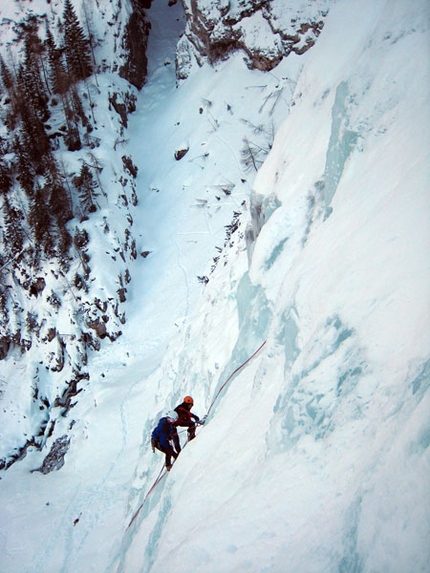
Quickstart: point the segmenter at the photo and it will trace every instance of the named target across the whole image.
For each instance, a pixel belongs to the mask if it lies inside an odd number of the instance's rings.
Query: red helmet
[[[193,398],[190,396],[185,396],[183,400],[183,402],[189,404],[193,405],[194,403]]]

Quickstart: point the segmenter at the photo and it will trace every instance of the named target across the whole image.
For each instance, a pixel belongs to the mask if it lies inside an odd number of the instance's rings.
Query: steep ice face
[[[348,97],[348,85],[342,81],[336,89],[336,93],[332,110],[332,122],[330,138],[327,150],[326,159],[326,163],[323,178],[323,197],[326,214],[330,213],[330,205],[335,193],[345,167],[345,164],[356,145],[358,137],[357,133],[348,129],[348,120],[346,112],[346,101]]]
[[[247,370],[239,374],[222,396],[212,420],[184,456],[191,467],[178,466],[170,494],[175,507],[151,553],[156,556],[151,572],[168,560],[167,572],[186,560],[197,571],[283,570],[318,571],[426,570],[428,559],[428,489],[426,482],[429,453],[428,427],[430,335],[429,331],[430,253],[429,205],[429,136],[425,126],[429,120],[428,60],[410,55],[427,53],[430,9],[422,2],[406,15],[404,3],[344,3],[332,9],[318,44],[305,65],[295,93],[295,101],[254,184],[253,200],[247,236],[252,249],[249,270],[236,285],[239,323],[235,353],[258,335],[268,339],[264,351]],[[230,258],[235,266],[246,255]],[[202,312],[215,312],[213,307],[202,305]],[[199,509],[192,507],[195,495],[199,497]],[[192,495],[186,492],[185,484],[194,486]]]

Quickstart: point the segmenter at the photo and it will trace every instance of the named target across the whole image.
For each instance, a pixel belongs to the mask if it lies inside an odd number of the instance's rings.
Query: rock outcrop
[[[119,69],[119,75],[125,79],[138,89],[142,88],[145,82],[147,74],[147,63],[146,50],[150,28],[150,24],[147,20],[145,10],[150,8],[152,0],[144,0],[140,3],[139,0],[131,0],[133,10],[128,21],[123,39],[123,46],[127,54],[127,59],[123,66]]]
[[[185,33],[178,44],[176,62],[178,79],[186,79],[195,60],[200,65],[205,61],[212,63],[227,58],[230,53],[237,50],[243,51],[248,67],[268,71],[274,68],[281,60],[292,52],[302,54],[313,46],[324,25],[324,20],[328,12],[329,1],[303,1],[301,5],[288,6],[287,0],[222,0],[215,2],[208,0],[182,0],[187,20]]]

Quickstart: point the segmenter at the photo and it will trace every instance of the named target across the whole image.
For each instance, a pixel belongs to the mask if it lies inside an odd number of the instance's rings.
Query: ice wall
[[[276,135],[272,151],[256,178],[247,239],[251,250],[249,270],[226,286],[236,296],[238,317],[237,342],[219,381],[246,355],[258,337],[268,338],[267,346],[246,371],[240,373],[221,397],[215,415],[186,456],[188,467],[179,466],[171,492],[173,505],[149,571],[173,571],[186,561],[194,571],[322,571],[333,572],[402,571],[426,572],[430,558],[428,543],[430,511],[427,478],[429,461],[429,410],[430,300],[429,157],[429,64],[424,56],[429,46],[429,8],[425,2],[339,2],[331,11],[318,44],[302,71],[289,117]],[[204,307],[201,312],[216,312],[216,297],[211,311]],[[230,264],[235,265],[247,255],[243,253]]]

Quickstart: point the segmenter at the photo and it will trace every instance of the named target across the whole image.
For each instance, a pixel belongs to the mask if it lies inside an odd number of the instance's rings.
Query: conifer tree
[[[21,186],[28,196],[32,196],[35,176],[35,172],[29,155],[26,150],[19,137],[15,136],[13,144],[13,149],[17,159],[16,172],[17,170],[17,178]]]
[[[11,73],[2,56],[0,54],[0,73],[3,85],[9,93],[12,91],[14,84],[13,78]]]
[[[90,46],[90,42],[85,36],[73,7],[71,0],[65,0],[63,15],[64,33],[64,48],[67,66],[68,71],[74,81],[84,80],[92,74],[92,67]]]
[[[48,59],[50,70],[50,78],[53,92],[62,96],[66,94],[70,86],[70,82],[63,62],[63,58],[61,50],[56,45],[50,29],[47,27],[47,36],[46,43],[48,54]]]
[[[45,46],[38,35],[38,23],[33,26],[31,26],[26,35],[25,40],[25,57],[27,61],[31,63],[38,75],[41,86],[40,90],[46,99],[48,99],[46,92],[50,95],[50,89],[45,62]]]
[[[20,210],[10,205],[7,197],[4,197],[4,208],[5,212],[4,221],[5,224],[3,234],[3,242],[13,257],[22,250],[24,243],[24,233],[22,223],[24,216]]]
[[[54,255],[53,246],[54,248],[52,231],[53,227],[53,223],[51,215],[47,205],[43,190],[39,188],[35,192],[34,197],[31,203],[28,219],[30,225],[34,236],[36,247],[39,251],[41,250],[50,256]]]
[[[37,115],[41,121],[46,121],[50,114],[48,108],[48,97],[45,91],[41,76],[40,64],[40,58],[34,50],[36,44],[32,39],[27,37],[25,44],[25,57],[24,64],[20,69],[20,76],[19,80],[20,92],[20,98],[24,99],[27,106],[31,108]]]
[[[68,264],[66,255],[67,255],[69,251],[73,241],[72,237],[70,233],[66,227],[63,227],[60,231],[58,243],[58,248],[60,261],[63,269],[67,272],[68,268]]]
[[[69,91],[71,86],[71,81],[66,71],[61,50],[56,47],[54,39],[49,28],[47,28],[47,35],[46,44],[48,52],[48,57],[50,69],[50,74],[53,92],[60,96],[67,126],[67,135],[65,138],[65,142],[69,151],[74,151],[81,148],[81,143],[78,130],[73,120],[73,113],[72,109],[73,97],[71,104]]]
[[[14,78],[9,68],[5,62],[2,56],[0,54],[0,76],[3,84],[10,98],[11,106],[7,115],[5,122],[7,128],[11,131],[16,127],[17,117],[16,103],[15,84]]]
[[[22,124],[22,131],[21,142],[37,173],[42,173],[44,166],[44,162],[50,151],[50,143],[43,123],[44,119],[41,115],[43,112],[43,108],[38,108],[38,104],[34,98],[28,90],[31,90],[31,81],[24,67],[20,66],[17,77],[17,108]]]
[[[47,178],[47,182],[44,188],[49,199],[48,202],[51,213],[55,219],[59,228],[62,229],[69,220],[73,218],[73,215],[71,201],[63,185],[57,170],[55,164],[51,164]]]
[[[78,190],[82,208],[84,214],[96,212],[97,208],[96,203],[96,198],[99,194],[96,190],[97,184],[87,164],[83,164],[79,176],[74,177],[72,182]]]
[[[7,194],[11,188],[12,186],[12,178],[10,172],[10,170],[5,163],[1,160],[0,161],[0,194]]]
[[[82,103],[77,90],[75,86],[72,86],[70,90],[71,105],[75,115],[77,121],[80,120],[85,127],[88,121],[83,108]]]

